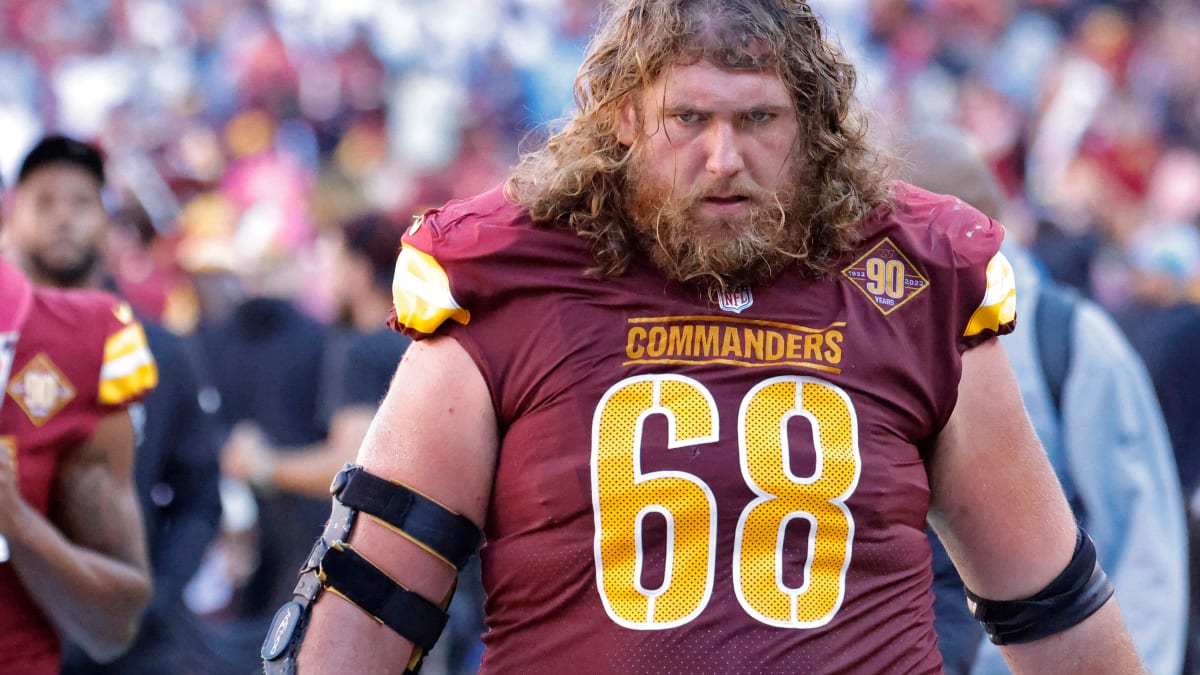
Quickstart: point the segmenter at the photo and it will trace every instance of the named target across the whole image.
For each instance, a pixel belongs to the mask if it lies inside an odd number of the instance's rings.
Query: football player
[[[1088,536],[1079,529],[1030,426],[997,335],[1013,327],[1015,289],[1010,267],[999,252],[1003,227],[960,203],[889,179],[854,108],[855,69],[825,35],[809,4],[800,0],[616,0],[592,42],[576,83],[577,112],[502,187],[430,212],[407,232],[394,283],[396,326],[415,339],[358,455],[358,463],[334,480],[334,514],[303,570],[295,600],[279,613],[262,651],[269,670],[374,672],[412,670],[436,640],[455,572],[484,530],[483,575],[487,596],[484,672],[938,673],[941,667],[932,620],[926,516],[931,518],[963,575],[975,614],[1020,673],[1137,672],[1141,669]]]
[[[128,408],[157,383],[157,371],[142,329],[128,305],[101,291],[37,289],[9,262],[0,258],[0,454],[0,532],[9,554],[0,568],[0,671],[50,675],[59,672],[61,634],[82,646],[95,660],[114,659],[131,644],[152,591],[141,517],[133,485],[134,427]]]

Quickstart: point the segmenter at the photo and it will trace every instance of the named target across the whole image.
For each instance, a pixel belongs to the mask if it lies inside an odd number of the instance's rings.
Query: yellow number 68
[[[846,392],[835,385],[812,377],[784,376],[761,381],[743,398],[738,419],[739,459],[744,480],[757,496],[742,510],[734,537],[733,577],[737,601],[755,619],[776,627],[811,628],[827,624],[840,608],[845,592],[845,576],[851,557],[855,523],[845,503],[857,486],[861,465],[854,408]],[[699,615],[711,597],[714,580],[716,541],[716,498],[709,485],[695,475],[680,471],[642,472],[640,458],[641,436],[645,418],[656,413],[667,416],[671,449],[717,441],[720,418],[711,393],[695,379],[674,375],[650,375],[625,379],[609,389],[597,407],[593,424],[591,467],[597,582],[605,609],[612,620],[628,629],[655,630],[683,625]],[[663,581],[655,588],[646,588],[641,577],[646,556],[642,544],[643,519],[652,512],[661,515],[667,522],[667,549]],[[783,583],[783,540],[787,524],[798,517],[810,523],[804,582],[799,588]],[[797,476],[790,469],[787,421],[801,415],[811,423],[816,463],[812,476]]]

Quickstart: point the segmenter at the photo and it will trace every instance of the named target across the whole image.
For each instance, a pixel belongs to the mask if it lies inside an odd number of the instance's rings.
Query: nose
[[[74,214],[70,207],[59,200],[45,209],[42,219],[43,225],[47,232],[53,232],[58,236],[62,236],[71,232],[74,221]]]
[[[713,175],[720,177],[727,177],[732,176],[743,170],[745,166],[743,155],[736,130],[731,122],[723,121],[715,121],[707,131],[707,153],[706,170]]]

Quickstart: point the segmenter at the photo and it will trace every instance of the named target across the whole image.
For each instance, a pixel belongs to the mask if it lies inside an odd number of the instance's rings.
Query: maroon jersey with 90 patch
[[[474,359],[488,384],[503,434],[482,555],[489,627],[483,664],[486,672],[794,673],[939,672],[940,664],[932,622],[929,553],[924,528],[929,496],[922,451],[946,422],[955,404],[963,350],[1013,326],[1014,294],[1011,270],[998,252],[1003,228],[958,201],[897,183],[894,204],[867,219],[861,247],[821,280],[787,270],[769,285],[738,289],[712,300],[695,288],[670,282],[643,258],[617,278],[585,273],[594,263],[583,240],[569,232],[537,226],[499,190],[428,213],[407,232],[394,287],[397,327],[416,339],[441,333],[457,339]]]
[[[20,492],[25,500],[41,514],[53,513],[55,479],[64,457],[91,436],[101,417],[135,402],[157,383],[157,371],[141,325],[134,319],[130,306],[103,292],[87,290],[65,291],[32,287],[6,262],[0,259],[0,301],[21,293],[29,303],[28,315],[17,328],[17,338],[6,382],[0,389],[0,451],[13,453]],[[55,630],[34,603],[10,563],[0,564],[0,672],[47,675],[59,672],[59,641]],[[11,304],[0,304],[0,326],[10,322]]]

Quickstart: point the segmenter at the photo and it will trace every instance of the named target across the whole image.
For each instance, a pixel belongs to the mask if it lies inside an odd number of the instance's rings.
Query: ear
[[[617,125],[616,132],[618,142],[627,147],[632,146],[640,130],[640,117],[632,95],[627,95],[619,105],[617,113]]]

